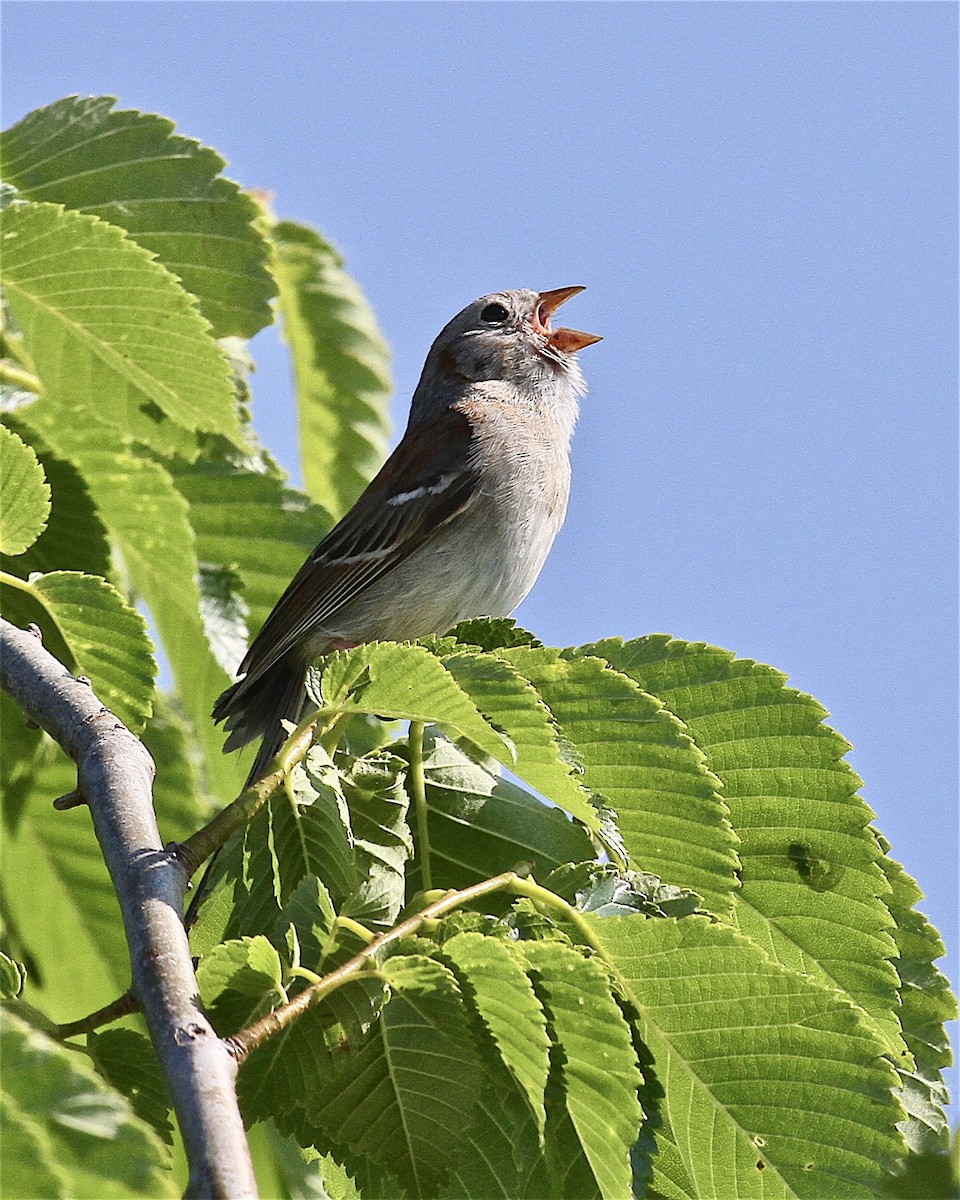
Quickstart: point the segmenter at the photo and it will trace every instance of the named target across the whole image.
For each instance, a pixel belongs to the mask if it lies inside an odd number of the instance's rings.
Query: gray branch
[[[120,903],[131,960],[133,989],[144,1014],[182,1134],[191,1171],[186,1196],[230,1200],[256,1198],[257,1189],[235,1091],[237,1064],[200,1009],[190,952],[181,917],[186,877],[175,856],[163,849],[152,803],[153,761],[143,745],[99,702],[88,684],[77,680],[43,647],[38,637],[0,618],[0,683],[32,721],[46,730],[77,764],[79,789],[89,804],[96,834]]]

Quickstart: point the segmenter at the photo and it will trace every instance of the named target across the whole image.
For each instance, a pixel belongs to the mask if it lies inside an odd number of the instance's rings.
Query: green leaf
[[[850,745],[823,722],[825,711],[813,698],[786,687],[783,673],[716,648],[654,636],[624,644],[614,640],[583,648],[584,653],[600,653],[666,703],[685,723],[723,785],[733,824],[741,840],[742,886],[736,898],[736,923],[778,962],[843,990],[874,1019],[896,1057],[903,1048],[897,1016],[897,973],[889,960],[895,952],[888,903],[890,891],[879,864],[880,852],[869,826],[873,814],[857,793],[862,782],[843,759]]]
[[[903,1114],[892,1093],[898,1076],[881,1056],[884,1047],[861,1012],[835,991],[771,962],[756,945],[730,928],[694,915],[681,920],[583,915],[594,942],[612,966],[627,999],[636,1013],[640,1035],[653,1060],[644,1070],[664,1090],[658,1104],[665,1142],[676,1150],[653,1160],[655,1190],[665,1195],[744,1197],[870,1197],[904,1149],[894,1127]],[[685,1178],[670,1180],[671,1161],[681,1162]]]
[[[632,864],[669,882],[698,892],[710,910],[722,915],[730,911],[736,884],[736,838],[729,825],[726,806],[717,793],[717,783],[680,721],[652,696],[645,694],[633,681],[598,658],[550,649],[514,648],[499,653],[534,684],[583,766],[583,783],[615,809]]]
[[[338,253],[314,230],[291,221],[279,221],[272,230],[275,249],[273,266],[279,287],[279,304],[285,337],[293,359],[299,418],[300,446],[304,480],[309,494],[338,518],[351,506],[384,460],[388,430],[387,404],[391,387],[388,367],[389,353],[370,308],[354,280],[345,272]]]
[[[311,1120],[319,1123],[334,1139],[386,1166],[415,1196],[430,1197],[454,1163],[462,1133],[471,1121],[479,1072],[462,998],[453,975],[443,965],[421,955],[398,955],[387,959],[380,970],[393,991],[369,1040],[343,1066],[335,1082],[321,1093],[319,1106],[308,1109]]]
[[[539,1155],[538,1136],[532,1112],[514,1087],[504,1087],[499,1081],[483,1087],[476,1101],[473,1122],[463,1133],[454,1171],[441,1194],[441,1200],[514,1200],[523,1195],[521,1182]]]
[[[107,1081],[128,1099],[136,1115],[151,1126],[162,1140],[170,1146],[173,1142],[173,1128],[170,1118],[170,1107],[156,1055],[149,1039],[143,1034],[128,1028],[115,1028],[87,1034],[87,1047],[97,1068]]]
[[[154,761],[157,771],[153,786],[153,799],[159,827],[165,843],[184,840],[199,828],[209,816],[209,802],[202,792],[198,775],[195,751],[189,727],[175,706],[161,693],[155,697],[153,714],[141,738]]]
[[[276,950],[264,936],[248,937],[223,943],[204,956],[198,971],[198,982],[205,997],[212,997],[229,988],[246,996],[259,997],[269,992],[280,994],[283,974],[281,962]]]
[[[521,948],[535,974],[535,989],[546,1007],[553,1038],[562,1050],[565,1106],[604,1200],[616,1200],[630,1194],[630,1150],[638,1136],[643,1115],[636,1093],[642,1081],[629,1028],[611,994],[611,979],[602,964],[559,942],[524,942]]]
[[[924,915],[913,906],[923,898],[920,889],[899,863],[885,853],[880,865],[892,889],[890,908],[896,923],[895,935],[899,956],[897,964],[901,982],[901,1006],[899,1013],[906,1045],[915,1060],[911,1067],[896,1063],[902,1079],[901,1099],[909,1118],[899,1126],[914,1154],[940,1154],[948,1148],[948,1128],[944,1110],[949,1099],[942,1073],[953,1061],[944,1023],[957,1018],[957,1003],[946,979],[933,963],[946,953],[941,937]],[[889,850],[885,839],[880,838],[881,850]]]
[[[288,798],[277,796],[271,802],[276,818],[274,824],[274,840],[283,882],[281,894],[283,900],[304,876],[317,876],[330,892],[335,907],[339,908],[361,883],[350,814],[343,788],[343,778],[321,745],[312,747],[301,766],[291,776]]]
[[[456,644],[472,646],[488,651],[524,646],[529,647],[541,647],[542,643],[531,633],[522,628],[511,618],[498,618],[483,617],[461,621],[450,633],[447,638],[437,640],[442,643]]]
[[[288,1196],[293,1200],[367,1200],[366,1190],[362,1195],[355,1181],[346,1168],[337,1162],[331,1154],[319,1155],[314,1149],[303,1150],[292,1136],[285,1138],[280,1137],[273,1124],[268,1122],[264,1127],[269,1131],[270,1141],[273,1147],[277,1166]],[[268,1195],[261,1187],[261,1194]]]
[[[241,578],[250,631],[255,634],[304,560],[333,524],[328,514],[302,494],[288,488],[275,475],[226,462],[199,461],[192,466],[177,462],[172,468],[175,484],[189,505],[189,519],[195,534],[197,556],[201,564],[213,564],[234,570]],[[263,546],[270,546],[270,554],[264,554]]]
[[[34,451],[9,429],[0,424],[0,552],[12,555],[20,555],[34,543],[46,525],[50,511],[50,489],[41,466]]]
[[[98,216],[126,230],[134,240],[152,252],[195,295],[216,336],[237,335],[249,337],[271,321],[269,301],[275,289],[266,266],[269,246],[252,222],[260,215],[255,202],[219,174],[225,162],[216,152],[173,132],[173,123],[162,117],[130,110],[114,110],[115,98],[70,96],[31,113],[0,136],[1,175],[28,199],[54,202]]]
[[[515,751],[515,760],[510,766],[514,774],[594,831],[599,830],[599,816],[586,790],[582,787],[571,763],[565,761],[552,715],[532,684],[508,662],[489,654],[461,650],[441,655],[442,664],[472,700],[484,717],[499,731],[508,737]]]
[[[527,1101],[538,1131],[542,1137],[546,1116],[544,1096],[549,1070],[549,1043],[543,1009],[527,976],[523,954],[514,944],[471,932],[463,932],[444,942],[443,953],[452,961],[468,999],[474,1005],[495,1043],[504,1063]]]
[[[38,1194],[86,1197],[108,1200],[130,1196],[167,1197],[177,1194],[167,1170],[167,1156],[159,1139],[148,1125],[135,1116],[126,1100],[103,1082],[99,1075],[78,1056],[8,1012],[2,1013],[3,1098],[5,1113],[11,1121],[3,1123],[4,1144],[9,1130],[12,1142],[3,1146],[4,1192],[11,1196],[36,1196],[38,1185],[52,1190]]]
[[[216,433],[242,448],[244,444],[226,364],[190,296],[171,274],[117,228],[93,216],[67,211],[56,205],[23,202],[0,211],[0,231],[7,302],[22,332],[48,402],[47,425],[69,421],[107,427],[117,439],[127,435],[163,453],[178,450],[190,456],[196,453],[196,431]]]
[[[911,1153],[895,1176],[885,1181],[881,1189],[882,1195],[895,1197],[901,1200],[955,1200],[960,1192],[955,1164],[951,1162],[951,1156],[945,1153],[927,1152],[921,1154]]]
[[[621,870],[610,863],[582,862],[562,865],[544,880],[544,885],[580,910],[597,916],[628,915],[639,913],[649,916],[669,916],[680,918],[698,910],[698,898],[695,894],[662,882],[655,876],[639,872]]]
[[[533,869],[540,878],[563,863],[594,858],[595,850],[583,827],[568,820],[559,809],[548,807],[524,790],[476,763],[454,744],[441,737],[425,738],[424,765],[433,879],[436,886],[462,888],[514,868]],[[413,866],[409,888],[418,887],[419,867]]]
[[[51,508],[48,522],[37,540],[14,561],[4,560],[2,566],[25,579],[33,572],[46,573],[58,570],[79,571],[89,575],[100,575],[115,582],[107,534],[84,478],[73,463],[56,455],[28,425],[12,421],[12,427],[35,451],[51,489]]]
[[[3,859],[4,899],[8,918],[35,961],[24,986],[24,999],[41,1008],[55,1021],[73,1020],[108,1003],[129,986],[130,964],[120,910],[86,807],[60,812],[52,808],[51,800],[76,786],[76,766],[52,743],[38,766],[16,831],[5,837]]]
[[[511,760],[505,744],[436,657],[423,647],[406,643],[379,642],[335,652],[322,660],[319,669],[308,674],[308,692],[318,705],[344,712],[363,712],[386,717],[435,723],[469,740],[495,758]],[[319,672],[323,674],[318,689],[315,680]]]
[[[222,803],[234,798],[243,783],[243,771],[237,758],[222,755],[223,736],[210,719],[211,705],[230,680],[211,653],[200,615],[199,567],[188,505],[164,467],[123,449],[109,449],[95,430],[62,424],[49,426],[43,435],[59,455],[75,464],[94,500],[100,518],[117,543],[132,587],[149,608],[174,676],[178,697],[192,726],[193,740],[202,757],[202,786]],[[130,496],[137,496],[137,504],[130,504]]]
[[[362,881],[359,888],[347,899],[341,911],[376,928],[389,928],[394,925],[404,905],[406,864],[413,854],[413,842],[407,822],[408,798],[404,788],[407,762],[385,751],[378,751],[346,764],[341,761],[343,791],[349,806],[354,839],[355,859]]]
[[[27,973],[24,966],[4,953],[0,953],[0,999],[12,999],[17,997],[22,990]]]
[[[73,1195],[68,1171],[59,1165],[56,1147],[40,1123],[21,1111],[10,1097],[0,1091],[0,1148],[4,1161],[3,1182],[5,1191],[12,1191],[21,1196],[40,1196],[54,1200],[64,1200]]]
[[[3,734],[3,752],[0,756],[0,805],[4,825],[11,833],[16,831],[26,802],[34,782],[34,773],[42,750],[51,740],[41,730],[28,725],[25,714],[7,693],[0,691],[0,728]],[[0,600],[4,596],[0,590]]]
[[[79,673],[89,677],[98,698],[135,734],[141,731],[151,713],[156,665],[144,620],[109,583],[102,579],[73,572],[56,572],[33,579],[29,587],[40,600],[68,648]]]
[[[205,1008],[220,1037],[236,1033],[240,1028],[268,1012],[286,996],[282,985],[283,967],[277,951],[263,935],[229,940],[217,946],[203,956],[197,969],[197,981]]]

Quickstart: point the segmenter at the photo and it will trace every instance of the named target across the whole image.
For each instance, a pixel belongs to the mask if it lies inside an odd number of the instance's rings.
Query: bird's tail
[[[223,692],[214,705],[213,716],[216,722],[224,721],[229,734],[223,752],[235,750],[262,735],[262,740],[246,780],[245,787],[257,780],[278,752],[287,736],[281,723],[285,720],[296,723],[300,720],[306,698],[305,669],[300,662],[281,659],[257,678],[244,677]],[[188,931],[196,919],[199,908],[209,890],[212,873],[219,855],[219,849],[210,859],[185,912],[184,923]]]

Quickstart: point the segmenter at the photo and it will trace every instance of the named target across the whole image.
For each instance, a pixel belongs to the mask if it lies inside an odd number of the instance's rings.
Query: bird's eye
[[[508,310],[502,304],[496,303],[492,303],[485,306],[479,315],[482,321],[493,324],[505,321],[509,315]]]

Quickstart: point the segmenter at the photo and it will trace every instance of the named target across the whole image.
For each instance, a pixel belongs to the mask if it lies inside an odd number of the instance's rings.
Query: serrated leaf
[[[108,1200],[130,1196],[165,1197],[176,1195],[163,1146],[151,1128],[135,1116],[126,1100],[111,1088],[81,1058],[8,1012],[2,1012],[3,1091],[4,1107],[13,1118],[14,1143],[19,1153],[30,1152],[33,1161],[15,1157],[11,1147],[3,1153],[5,1194],[36,1195],[33,1179],[55,1177],[66,1195],[96,1196]],[[16,1134],[29,1129],[29,1138]]]
[[[561,733],[582,761],[584,785],[603,796],[617,814],[632,865],[660,876],[665,881],[697,891],[710,911],[729,913],[736,884],[736,838],[730,827],[725,804],[716,791],[717,782],[680,722],[657,700],[599,658],[544,648],[515,648],[498,652],[534,684],[557,722]]]
[[[137,1116],[150,1125],[164,1142],[173,1145],[173,1128],[170,1118],[170,1106],[157,1059],[152,1044],[146,1036],[134,1030],[117,1028],[93,1032],[87,1036],[87,1048],[100,1072],[114,1088],[126,1096]]]
[[[222,735],[209,718],[213,703],[230,678],[218,665],[207,642],[200,615],[199,568],[187,502],[174,485],[167,468],[123,449],[105,447],[96,431],[72,425],[44,424],[44,438],[58,454],[77,466],[97,507],[97,513],[117,543],[132,587],[148,605],[173,673],[179,700],[191,723],[194,741],[202,756],[202,787],[225,804],[237,794],[243,781],[243,769],[236,758],[222,755]],[[29,412],[31,422],[35,415],[35,406]]]
[[[512,618],[498,618],[482,617],[462,621],[451,631],[448,637],[437,641],[477,647],[486,651],[511,648],[521,646],[541,648],[542,644],[536,636],[518,625]]]
[[[407,822],[408,798],[404,788],[407,762],[386,751],[379,751],[341,765],[343,791],[349,808],[354,840],[355,858],[362,882],[346,900],[341,911],[375,927],[388,928],[395,923],[404,904],[406,864],[413,854],[413,842]]]
[[[511,757],[505,744],[437,658],[424,647],[406,643],[378,642],[336,652],[323,659],[318,672],[308,675],[308,691],[318,704],[343,712],[363,712],[392,718],[435,723],[468,739],[491,756],[509,762]],[[320,684],[316,686],[316,674],[321,673]]]
[[[880,864],[891,887],[890,909],[896,923],[895,938],[899,955],[897,966],[901,982],[899,1014],[905,1041],[914,1061],[909,1067],[896,1062],[903,1085],[900,1098],[909,1116],[900,1126],[913,1154],[938,1154],[948,1149],[948,1128],[944,1110],[949,1100],[942,1072],[953,1062],[945,1024],[957,1017],[957,1003],[946,979],[933,963],[946,952],[939,934],[915,905],[923,897],[920,888],[899,864],[885,852]],[[890,850],[886,840],[880,837],[881,850]]]
[[[34,543],[46,525],[50,511],[50,488],[35,452],[9,429],[0,424],[0,552],[11,555],[20,555]]]
[[[565,1105],[602,1196],[614,1200],[630,1194],[630,1150],[636,1140],[643,1116],[636,1092],[642,1081],[628,1026],[612,996],[610,977],[598,961],[584,957],[579,951],[556,942],[523,942],[520,947],[535,975],[535,989],[546,1007],[553,1037],[563,1051],[562,1075]]]
[[[251,997],[260,997],[267,993],[280,993],[283,971],[279,956],[266,937],[258,936],[232,940],[221,944],[205,955],[198,969],[198,982],[205,997],[214,998],[222,991],[229,989]]]
[[[444,942],[444,954],[451,959],[467,989],[467,994],[496,1044],[504,1063],[527,1101],[538,1131],[542,1135],[546,1119],[544,1096],[549,1070],[549,1043],[543,1009],[526,974],[524,955],[514,944],[476,933],[464,932]]]
[[[658,877],[640,872],[623,871],[611,863],[583,862],[562,865],[543,881],[544,885],[580,910],[599,916],[628,915],[639,913],[649,916],[671,916],[679,918],[697,911],[699,899],[696,894],[662,882]]]
[[[538,1136],[533,1115],[515,1088],[505,1087],[498,1082],[482,1089],[476,1101],[474,1121],[464,1133],[453,1173],[441,1194],[441,1200],[514,1200],[523,1195],[521,1183],[539,1153]]]
[[[291,776],[286,795],[277,795],[271,802],[273,836],[281,877],[281,899],[283,902],[304,876],[316,876],[329,891],[335,907],[339,908],[362,882],[355,850],[355,841],[341,775],[321,746],[314,746],[301,765]]]
[[[217,337],[237,334],[248,338],[271,321],[269,302],[275,288],[266,267],[268,244],[252,223],[259,215],[254,201],[219,173],[226,163],[216,152],[174,132],[174,123],[162,117],[131,110],[114,110],[115,98],[70,96],[30,113],[0,136],[1,173],[26,199],[51,201],[98,216],[122,228],[157,257],[196,296]]]
[[[486,719],[509,738],[516,754],[510,768],[518,777],[594,831],[600,827],[598,813],[570,764],[563,757],[552,715],[532,684],[509,663],[493,655],[462,651],[441,654],[443,665],[472,700]]]
[[[393,991],[370,1038],[307,1112],[311,1120],[320,1123],[333,1138],[387,1166],[415,1196],[430,1197],[454,1162],[460,1137],[471,1120],[479,1071],[471,1041],[466,1012],[454,977],[443,965],[421,955],[397,955],[386,960],[380,970]]]
[[[14,429],[35,451],[51,488],[51,510],[46,526],[35,543],[13,563],[3,563],[4,567],[23,578],[35,572],[46,573],[57,570],[71,570],[105,577],[114,582],[110,550],[106,531],[83,477],[74,464],[52,452],[35,432],[23,423],[18,424],[8,417]]]
[[[0,243],[3,249],[5,295],[32,357],[54,420],[88,423],[110,429],[115,437],[129,436],[164,454],[178,450],[190,456],[196,454],[196,432],[204,431],[220,435],[240,447],[244,445],[226,363],[188,293],[152,256],[110,223],[54,205],[21,203],[0,212]]]
[[[894,1197],[900,1200],[956,1200],[958,1193],[958,1181],[955,1156],[944,1153],[927,1152],[909,1154],[897,1174],[884,1182],[881,1189],[881,1195]]]
[[[461,888],[517,867],[532,868],[540,878],[562,863],[594,858],[595,850],[583,827],[568,820],[560,810],[548,807],[522,789],[472,760],[457,746],[442,737],[425,737],[424,765],[433,879],[436,886]],[[419,885],[419,868],[415,865],[410,873],[410,889]]]
[[[265,1126],[274,1152],[276,1166],[290,1200],[366,1200],[366,1192],[361,1195],[356,1183],[345,1167],[338,1163],[331,1154],[320,1155],[314,1149],[303,1150],[293,1137],[281,1137],[273,1124],[268,1122]]]
[[[882,1057],[883,1045],[860,1011],[839,994],[770,961],[755,944],[728,927],[695,915],[681,920],[582,916],[637,1015],[639,1033],[652,1058],[651,1072],[664,1091],[658,1105],[666,1142],[673,1145],[695,1196],[764,1197],[871,1197],[903,1149],[894,1125],[903,1114],[892,1093],[898,1076]],[[671,1190],[658,1182],[658,1172],[669,1172],[669,1160],[654,1160],[654,1187],[665,1194],[683,1194],[681,1180]]]
[[[88,676],[99,699],[135,734],[141,731],[151,713],[156,663],[144,620],[106,580],[73,572],[55,572],[34,579],[30,585],[31,592],[38,597],[68,648],[79,673]]]
[[[383,462],[389,425],[387,404],[390,392],[389,353],[370,308],[355,281],[343,270],[341,257],[316,231],[293,221],[279,221],[273,226],[274,264],[284,336],[290,348],[295,375],[303,474],[308,493],[338,518],[346,512]]]
[[[783,673],[714,647],[656,635],[625,644],[614,640],[583,648],[584,653],[600,653],[666,703],[682,719],[723,784],[733,824],[741,840],[742,886],[736,897],[736,924],[781,963],[843,990],[875,1020],[896,1057],[903,1048],[896,1012],[897,973],[890,961],[895,951],[888,907],[889,887],[879,866],[880,851],[868,826],[874,815],[857,793],[862,782],[843,759],[850,745],[823,722],[826,712],[815,699],[787,687]]]

